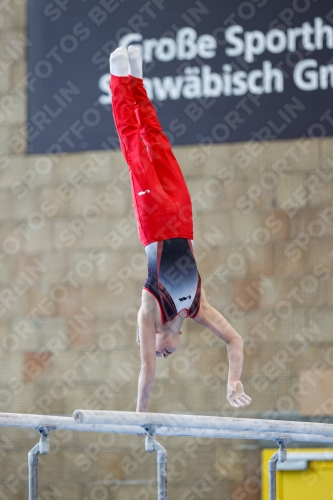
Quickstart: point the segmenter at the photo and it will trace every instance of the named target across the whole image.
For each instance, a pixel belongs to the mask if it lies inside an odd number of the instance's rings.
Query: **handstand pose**
[[[172,152],[170,144],[159,123],[156,112],[145,91],[142,78],[142,60],[135,48],[130,46],[127,51],[125,47],[117,48],[110,57],[112,108],[121,148],[129,168],[134,211],[138,226],[139,239],[145,248],[148,260],[148,276],[142,292],[142,301],[138,316],[138,337],[141,355],[141,368],[138,386],[137,412],[148,412],[148,402],[154,381],[157,356],[167,357],[176,351],[180,344],[181,325],[187,316],[210,330],[219,338],[227,343],[229,366],[227,398],[232,406],[238,407],[250,404],[251,398],[245,394],[240,378],[243,364],[243,340],[224,317],[207,302],[197,268],[192,245],[193,234],[192,206],[188,189],[179,166]]]

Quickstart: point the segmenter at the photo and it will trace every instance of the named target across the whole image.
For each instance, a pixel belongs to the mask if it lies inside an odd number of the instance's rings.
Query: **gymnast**
[[[185,318],[190,318],[211,331],[220,339],[226,342],[229,362],[227,389],[227,399],[232,406],[239,408],[250,404],[251,398],[246,395],[240,380],[243,362],[243,339],[219,312],[207,302],[193,252],[193,226],[191,198],[181,170],[172,152],[170,144],[159,123],[156,112],[145,91],[142,78],[142,61],[139,53],[133,46],[117,48],[110,56],[112,107],[114,119],[120,142],[121,149],[129,168],[134,212],[137,221],[139,238],[145,249],[148,261],[148,274],[142,293],[142,300],[138,315],[137,339],[140,347],[141,365],[138,386],[137,412],[147,412],[149,399],[154,381],[157,357],[167,357],[176,351],[180,344],[181,327]]]

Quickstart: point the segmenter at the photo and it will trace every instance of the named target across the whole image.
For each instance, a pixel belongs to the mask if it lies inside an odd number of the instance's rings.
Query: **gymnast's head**
[[[182,329],[176,334],[168,330],[160,331],[158,330],[156,333],[156,357],[162,357],[166,358],[177,350],[181,343],[180,338],[181,333],[182,335]],[[139,327],[137,323],[136,336],[136,340],[138,345],[140,346]]]
[[[161,332],[157,331],[156,336],[156,357],[162,357],[166,358],[177,350],[181,343],[180,336],[182,334],[182,330],[175,334],[167,330]]]

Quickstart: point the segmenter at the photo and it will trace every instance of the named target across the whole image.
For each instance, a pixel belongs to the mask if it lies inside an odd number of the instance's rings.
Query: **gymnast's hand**
[[[227,390],[227,398],[230,404],[235,407],[237,408],[249,405],[251,403],[252,399],[248,396],[245,394],[243,386],[241,382],[242,381],[236,380],[238,381],[228,381]]]

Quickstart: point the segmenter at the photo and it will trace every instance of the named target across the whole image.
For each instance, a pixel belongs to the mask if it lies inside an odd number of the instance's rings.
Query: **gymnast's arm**
[[[156,366],[156,329],[155,320],[151,310],[147,304],[143,303],[139,311],[138,316],[141,362],[141,367],[138,384],[137,412],[148,412],[148,403],[150,395],[154,382]]]
[[[201,295],[200,311],[197,318],[193,318],[199,324],[206,327],[220,339],[227,343],[227,347],[229,363],[227,398],[230,404],[235,407],[245,406],[250,404],[251,398],[245,394],[242,384],[240,380],[243,363],[243,339],[220,313],[209,304],[202,288]]]

